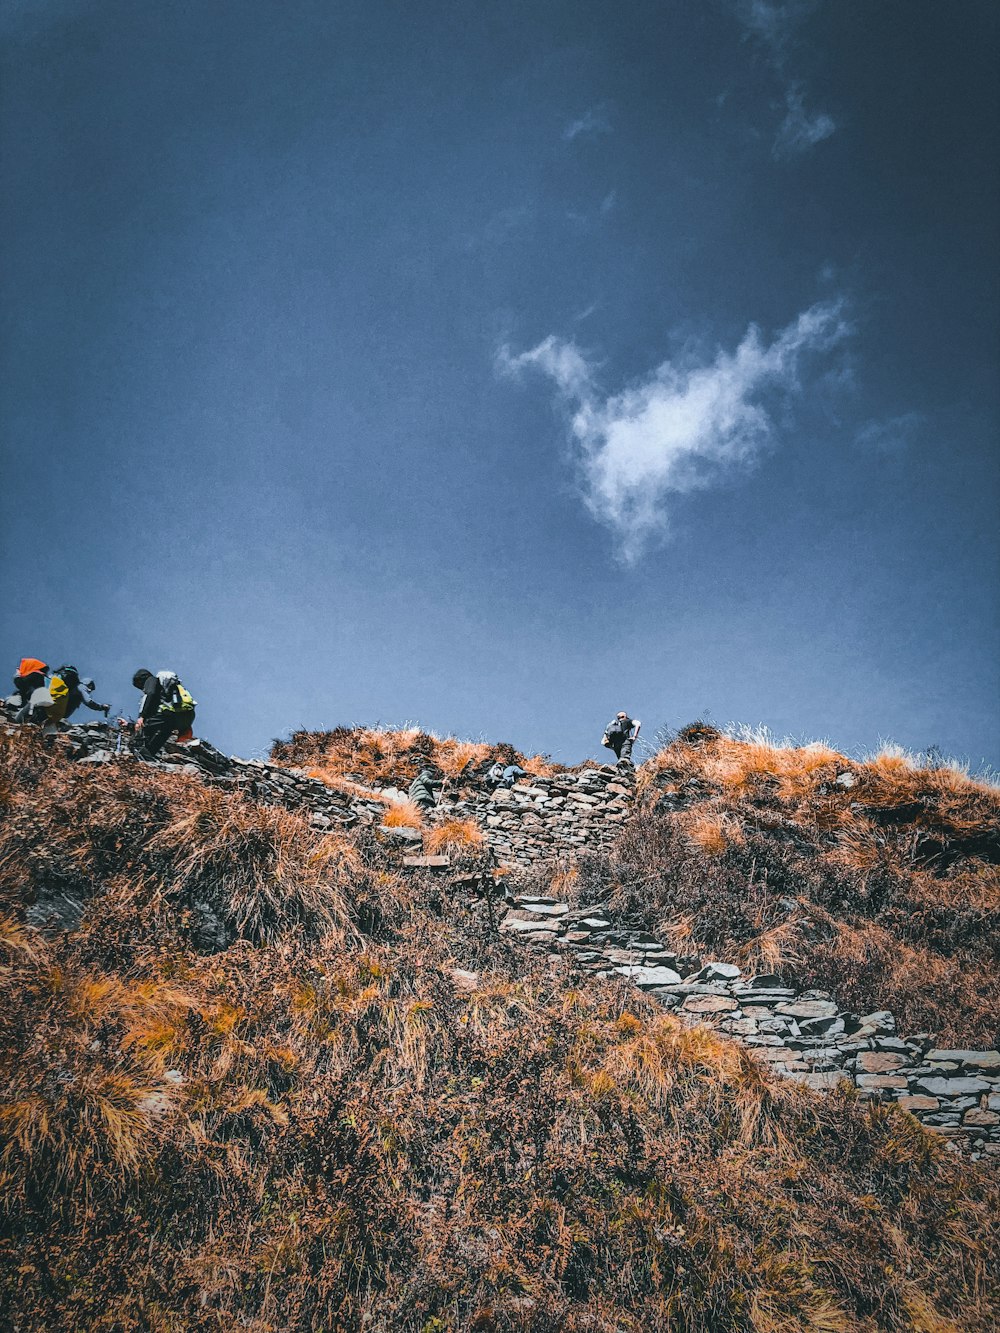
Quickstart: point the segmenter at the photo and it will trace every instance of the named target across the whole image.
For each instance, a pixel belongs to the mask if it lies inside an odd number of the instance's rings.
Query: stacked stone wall
[[[514,868],[529,868],[536,865],[607,848],[630,813],[635,799],[633,770],[602,766],[563,772],[548,778],[539,777],[494,791],[481,788],[468,799],[441,805],[435,813],[435,818],[474,818],[479,825],[487,845],[501,863]]]
[[[532,777],[509,788],[494,789],[475,777],[461,779],[454,797],[445,797],[426,817],[430,827],[454,819],[474,819],[481,828],[486,845],[502,865],[522,869],[608,847],[633,806],[634,770],[589,766],[548,777]],[[358,783],[350,793],[332,788],[301,770],[266,761],[227,756],[203,740],[184,745],[167,744],[156,767],[192,774],[204,781],[261,802],[281,805],[305,814],[316,828],[351,828],[359,825],[380,826],[391,802],[373,788],[367,795]],[[91,723],[63,729],[51,738],[79,762],[101,764],[115,760],[122,743],[116,729],[104,723]],[[420,844],[420,832],[398,828],[384,831],[401,842]]]

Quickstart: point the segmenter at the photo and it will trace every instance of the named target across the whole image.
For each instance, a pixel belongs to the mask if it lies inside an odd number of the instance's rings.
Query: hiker
[[[6,701],[7,705],[16,709],[15,720],[20,723],[34,722],[45,723],[48,708],[53,702],[46,686],[47,664],[39,659],[25,658],[20,661],[18,668],[13,677],[14,692]]]
[[[434,766],[426,761],[411,783],[408,792],[409,798],[422,809],[432,809],[436,806],[435,786],[439,785],[441,781]]]
[[[508,789],[512,788],[516,781],[521,778],[527,776],[527,771],[518,764],[514,763],[506,766],[503,770],[500,785]]]
[[[137,757],[144,760],[153,760],[173,734],[181,742],[191,738],[196,702],[173,672],[164,670],[155,675],[145,667],[134,674],[132,682],[134,687],[142,691],[143,697],[135,727],[136,737],[132,748]]]
[[[614,751],[619,765],[632,767],[632,749],[641,727],[641,721],[631,719],[626,712],[620,710],[605,730],[601,743]]]
[[[49,689],[54,703],[48,710],[47,717],[50,722],[65,721],[82,705],[93,711],[100,712],[107,718],[110,711],[110,705],[99,703],[86,696],[94,691],[95,685],[93,680],[81,681],[77,668],[68,664],[59,667],[50,680]]]
[[[491,791],[498,787],[503,780],[504,772],[504,766],[502,762],[498,761],[490,766],[483,779],[483,783],[487,790]]]

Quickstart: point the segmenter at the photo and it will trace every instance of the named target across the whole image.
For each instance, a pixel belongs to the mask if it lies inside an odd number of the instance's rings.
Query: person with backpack
[[[181,741],[190,739],[195,715],[196,702],[174,672],[164,670],[154,674],[144,667],[134,674],[132,684],[143,693],[132,751],[141,759],[153,760],[173,734]]]
[[[18,668],[13,677],[14,693],[4,702],[16,710],[15,721],[22,723],[32,722],[45,723],[48,709],[53,702],[46,685],[46,679],[49,668],[46,663],[39,659],[25,658],[20,661]]]
[[[632,749],[641,727],[641,722],[630,718],[626,712],[620,710],[605,730],[602,742],[604,746],[613,750],[620,765],[632,766]]]
[[[81,681],[77,668],[68,664],[59,667],[50,680],[49,689],[53,702],[47,713],[49,722],[65,721],[82,705],[93,711],[104,713],[105,719],[109,715],[110,705],[98,703],[83,693],[91,694],[96,686],[93,680]]]

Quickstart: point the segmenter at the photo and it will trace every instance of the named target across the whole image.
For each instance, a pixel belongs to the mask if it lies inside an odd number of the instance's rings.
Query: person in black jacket
[[[614,751],[619,764],[626,766],[632,765],[632,749],[641,727],[641,721],[631,719],[626,712],[620,710],[605,730],[603,744]]]
[[[189,734],[195,715],[193,702],[173,673],[164,671],[155,675],[145,667],[134,674],[132,683],[143,695],[136,724],[136,736],[132,749],[139,759],[153,760],[173,734],[184,735]]]

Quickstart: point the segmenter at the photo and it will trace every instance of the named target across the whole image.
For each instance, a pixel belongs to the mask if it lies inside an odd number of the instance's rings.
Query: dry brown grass
[[[307,769],[311,775],[348,794],[367,794],[370,788],[391,785],[405,787],[416,775],[422,765],[429,760],[450,779],[458,779],[470,765],[480,773],[497,761],[507,764],[517,763],[536,776],[550,776],[563,768],[541,755],[526,757],[509,744],[463,740],[452,737],[439,737],[415,727],[399,729],[341,727],[325,733],[297,732],[287,741],[275,741],[271,755],[276,762]]]
[[[901,1024],[913,1031],[930,1029],[950,1043],[990,1046],[1000,1037],[996,1017],[1000,1003],[1000,791],[949,766],[926,768],[891,747],[867,761],[852,761],[823,745],[784,747],[757,733],[728,736],[696,724],[639,770],[641,797],[649,809],[665,796],[666,817],[626,828],[618,852],[597,882],[581,885],[581,894],[605,893],[638,924],[667,931],[684,928],[692,948],[833,990],[843,1003],[865,1008],[894,1008]],[[840,957],[845,966],[844,982],[837,981]]]
[[[408,800],[398,800],[388,803],[382,822],[386,827],[405,827],[419,829],[424,828],[424,812],[415,802]]]
[[[524,758],[521,762],[524,769],[534,777],[551,777],[561,771],[565,771],[563,767],[553,762],[547,755],[535,754]]]
[[[436,854],[442,852],[455,852],[466,854],[480,850],[484,842],[482,831],[474,819],[451,819],[428,831],[424,838],[424,850],[430,854]]]
[[[434,760],[445,775],[456,777],[470,764],[480,766],[489,759],[490,748],[486,743],[463,741],[450,738],[435,742]]]
[[[708,1030],[684,1028],[624,983],[571,989],[560,975],[502,939],[447,880],[399,876],[369,835],[320,840],[305,825],[254,819],[236,797],[194,791],[191,783],[123,764],[118,772],[75,771],[56,760],[26,786],[12,759],[12,813],[0,830],[0,853],[17,872],[0,883],[3,949],[0,1002],[0,1325],[28,1333],[218,1333],[222,1329],[418,1333],[771,1333],[842,1328],[858,1333],[913,1333],[958,1319],[964,1333],[987,1333],[1000,1317],[993,1277],[1000,1203],[995,1176],[958,1160],[896,1108],[865,1107],[843,1091],[822,1099],[765,1073],[743,1049]],[[220,911],[261,893],[268,924],[207,955],[193,948],[175,923],[207,892]],[[81,928],[45,938],[24,924],[24,909],[54,881],[91,895]],[[329,887],[340,902],[332,929],[296,919],[298,903],[323,917]],[[455,966],[479,972],[474,990],[454,986]],[[731,846],[710,861],[713,876],[745,848]],[[680,854],[709,863],[678,829]]]
[[[384,802],[388,802],[390,798],[358,781],[347,778],[328,768],[314,766],[306,770],[309,776],[322,782],[334,790],[351,797]]]
[[[342,889],[357,866],[343,860],[343,849],[318,845],[317,837],[305,837],[303,817],[278,807],[234,801],[218,790],[197,788],[188,793],[187,811],[165,825],[147,844],[153,860],[164,854],[170,859],[174,891],[208,894],[222,899],[242,938],[259,940],[292,922],[309,920],[320,933],[348,928],[349,914]]]
[[[738,824],[723,814],[707,811],[695,813],[682,818],[681,825],[689,838],[701,851],[710,856],[717,856],[723,853],[732,841],[740,839],[742,835]]]

